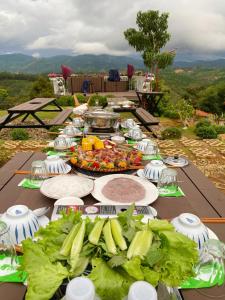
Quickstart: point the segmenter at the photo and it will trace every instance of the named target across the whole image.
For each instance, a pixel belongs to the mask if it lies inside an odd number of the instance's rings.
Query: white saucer
[[[54,204],[54,206],[59,205],[84,205],[84,204],[83,200],[77,197],[65,197],[58,199]]]
[[[54,148],[54,141],[52,141],[48,143],[48,147]],[[77,145],[77,143],[76,142],[72,142],[71,145],[71,147],[73,147]],[[65,150],[65,151],[70,148],[70,147],[66,149]],[[54,150],[57,151],[59,150]],[[63,149],[62,151],[64,151]]]
[[[128,133],[125,133],[124,136],[128,138],[133,139]],[[141,140],[147,137],[147,135],[142,133],[142,136],[140,140]]]
[[[145,178],[144,171],[143,169],[138,169],[136,173],[137,173],[137,175],[141,178],[143,178],[152,182],[156,183],[159,181],[157,180],[152,180],[146,177]]]

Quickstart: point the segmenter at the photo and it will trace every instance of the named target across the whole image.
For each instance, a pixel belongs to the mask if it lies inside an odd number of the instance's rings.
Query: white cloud
[[[0,48],[5,52],[16,52],[37,53],[42,54],[46,52],[51,53],[56,52],[59,54],[64,51],[72,54],[91,53],[96,54],[105,53],[117,55],[126,55],[134,52],[127,42],[124,38],[123,33],[126,28],[135,26],[136,15],[139,10],[157,9],[161,11],[170,12],[169,23],[169,31],[171,34],[171,40],[168,45],[168,48],[178,47],[178,52],[188,52],[217,54],[225,52],[225,2],[222,0],[147,0],[94,0],[96,1],[85,0],[17,0],[17,6],[14,0],[0,1]]]

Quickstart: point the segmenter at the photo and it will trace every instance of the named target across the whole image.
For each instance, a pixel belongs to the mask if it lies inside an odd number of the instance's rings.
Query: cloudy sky
[[[169,22],[169,31],[171,35],[171,40],[168,44],[168,49],[177,48],[178,56],[189,58],[193,57],[206,58],[225,57],[225,0],[219,0],[16,0],[0,0],[0,53],[21,53],[30,54],[37,57],[65,54],[74,55],[87,53],[98,54],[129,55],[134,55],[134,50],[129,46],[123,35],[123,31],[129,27],[135,27],[136,14],[140,10],[144,11],[151,9],[170,13]]]

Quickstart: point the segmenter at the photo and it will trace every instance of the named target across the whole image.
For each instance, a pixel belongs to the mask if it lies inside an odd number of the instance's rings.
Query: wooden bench
[[[9,116],[10,115],[6,115],[0,118],[0,125],[3,124],[4,124],[4,123],[7,119]],[[19,113],[15,114],[14,115],[14,116],[10,118],[10,122],[17,118],[19,115]]]
[[[70,116],[72,114],[73,110],[74,109],[67,108],[69,109],[66,109],[62,111],[52,120],[51,120],[49,125],[51,126],[56,125],[61,125],[69,118],[71,120],[72,120]]]
[[[159,120],[149,113],[149,112],[142,108],[137,108],[135,112],[134,113],[134,114],[139,121],[147,128],[146,126],[151,125],[157,125],[159,124]]]
[[[164,128],[159,125],[152,125],[147,127],[149,131],[151,131],[154,137],[159,138],[160,140],[161,136],[161,132],[163,129]]]

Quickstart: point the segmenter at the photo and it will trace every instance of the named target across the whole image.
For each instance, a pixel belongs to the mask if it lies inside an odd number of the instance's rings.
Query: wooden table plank
[[[46,106],[55,100],[57,100],[54,98],[35,98],[29,101],[18,105],[14,107],[8,109],[8,112],[35,112],[41,110],[41,108],[45,107]]]
[[[190,162],[190,164],[184,168],[183,169],[185,173],[193,183],[199,190],[201,193],[210,204],[218,213],[221,217],[225,217],[225,194],[224,194],[218,190],[210,180],[197,168]]]
[[[178,173],[178,180],[181,181],[180,185],[185,194],[185,197],[173,198],[158,197],[160,198],[151,205],[156,208],[161,218],[172,218],[183,212],[191,212],[203,217],[207,216],[210,217],[217,217],[218,215],[217,211],[213,208],[213,204],[209,203],[205,198],[204,194],[200,192],[196,184],[192,182],[187,174],[187,168],[177,169]],[[10,181],[3,186],[0,192],[0,199],[4,199],[4,201],[0,201],[0,211],[6,210],[10,205],[17,204],[23,204],[27,205],[32,209],[44,206],[51,206],[53,209],[54,200],[48,198],[42,195],[39,190],[32,190],[19,187],[17,185],[24,176],[25,175],[15,175],[10,177]],[[22,300],[25,289],[23,285],[11,284],[0,285],[0,293],[4,295],[4,299],[9,300],[15,299]],[[45,158],[45,153],[33,153],[32,155],[28,156],[21,154],[19,162],[17,158],[17,164],[16,168],[26,170],[30,169],[32,161]],[[212,297],[199,294],[196,290],[181,291],[185,300],[191,300],[196,299],[200,300],[209,299]],[[221,240],[225,240],[224,224],[207,224],[218,236]],[[225,294],[225,287],[218,288],[203,289],[203,293],[210,295],[218,295]],[[85,204],[91,204],[97,201],[90,195],[83,198]],[[8,163],[12,173],[13,167],[13,160]],[[205,182],[209,184],[208,178]]]
[[[0,169],[0,190],[7,184],[14,175],[15,170],[20,169],[23,165],[33,154],[33,152],[22,152],[18,153],[9,161]]]

